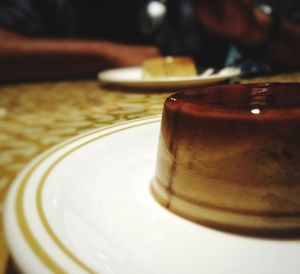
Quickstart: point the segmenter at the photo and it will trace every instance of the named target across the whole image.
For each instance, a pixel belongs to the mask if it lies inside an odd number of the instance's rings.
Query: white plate
[[[76,137],[53,148],[35,159],[18,177],[10,190],[5,207],[5,233],[13,256],[21,270],[26,273],[74,273],[127,274],[241,274],[298,274],[300,267],[300,243],[296,241],[282,241],[257,239],[229,234],[204,227],[185,220],[167,211],[154,200],[149,191],[149,185],[155,169],[155,160],[160,121],[160,116],[133,121],[102,129],[95,130]]]
[[[227,79],[236,78],[240,76],[240,69],[236,68],[225,68],[216,73],[208,73],[213,69],[207,69],[203,74],[195,76],[185,77],[165,77],[153,79],[143,79],[143,75],[141,67],[134,67],[132,68],[124,68],[107,70],[102,72],[98,74],[98,79],[102,82],[108,84],[113,84],[126,87],[139,88],[162,88],[167,89],[190,88],[205,85],[215,84],[216,83],[221,82]]]

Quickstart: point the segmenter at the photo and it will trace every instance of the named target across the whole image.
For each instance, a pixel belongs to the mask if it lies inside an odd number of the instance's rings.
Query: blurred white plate
[[[185,220],[169,212],[154,200],[149,190],[149,185],[155,170],[155,162],[160,123],[160,116],[133,121],[91,131],[63,143],[40,155],[18,176],[10,190],[5,206],[5,235],[14,259],[23,273],[73,273],[128,274],[196,274],[200,273],[211,274],[298,274],[300,267],[300,243],[296,241],[281,241],[257,239],[233,235],[207,228]]]
[[[124,68],[107,70],[102,72],[98,74],[98,78],[102,83],[111,84],[132,88],[153,88],[155,89],[160,88],[167,89],[190,88],[204,85],[208,85],[217,83],[229,79],[236,78],[240,76],[240,69],[236,68],[225,68],[215,73],[214,73],[212,69],[210,68],[204,71],[201,75],[185,77],[164,77],[152,79],[144,79],[142,69],[139,67],[134,67],[132,68]]]

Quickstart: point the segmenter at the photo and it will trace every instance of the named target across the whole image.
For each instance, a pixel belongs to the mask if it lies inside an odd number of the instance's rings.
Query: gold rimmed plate
[[[15,181],[9,192],[5,206],[5,235],[14,259],[23,273],[66,273],[145,274],[219,273],[268,274],[296,273],[300,266],[298,258],[300,254],[300,244],[296,241],[281,241],[250,238],[224,233],[195,224],[179,217],[167,211],[154,200],[150,191],[150,183],[155,171],[155,162],[160,123],[160,117],[156,116],[132,121],[91,131],[60,144],[40,155],[25,168]]]

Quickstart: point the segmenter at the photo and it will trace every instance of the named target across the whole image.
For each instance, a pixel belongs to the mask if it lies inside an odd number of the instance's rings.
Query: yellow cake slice
[[[168,57],[160,57],[148,59],[145,60],[142,65],[143,73],[143,77],[147,79],[151,78],[164,77],[180,77],[193,76],[197,75],[197,71],[196,66],[192,58],[184,56],[176,57],[166,56]]]

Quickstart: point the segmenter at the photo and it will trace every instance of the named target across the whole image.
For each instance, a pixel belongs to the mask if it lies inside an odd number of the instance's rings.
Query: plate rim
[[[70,260],[82,270],[88,273],[97,273],[78,258],[60,241],[58,236],[54,233],[46,219],[42,204],[42,194],[46,181],[47,177],[58,163],[74,152],[78,149],[93,142],[111,135],[118,132],[128,130],[132,128],[160,122],[162,116],[160,115],[149,116],[118,123],[112,125],[91,130],[71,138],[56,145],[40,154],[32,160],[25,167],[14,180],[5,199],[4,208],[4,230],[5,238],[8,243],[10,251],[14,256],[14,248],[8,232],[8,224],[10,218],[16,218],[16,222],[19,230],[27,246],[43,264],[46,269],[58,273],[66,273],[66,270],[48,254],[46,250],[32,232],[28,221],[25,216],[25,210],[23,206],[24,202],[23,198],[26,187],[30,181],[30,178],[34,175],[36,170],[46,162],[52,156],[66,149],[59,157],[53,159],[39,177],[37,189],[34,198],[36,202],[37,211],[44,230],[45,230],[52,241]],[[11,210],[9,207],[10,202],[13,204],[13,212],[15,216],[11,216]],[[85,139],[95,135],[91,140],[85,140]],[[78,140],[79,143],[72,147]],[[20,262],[18,266],[20,267]]]

